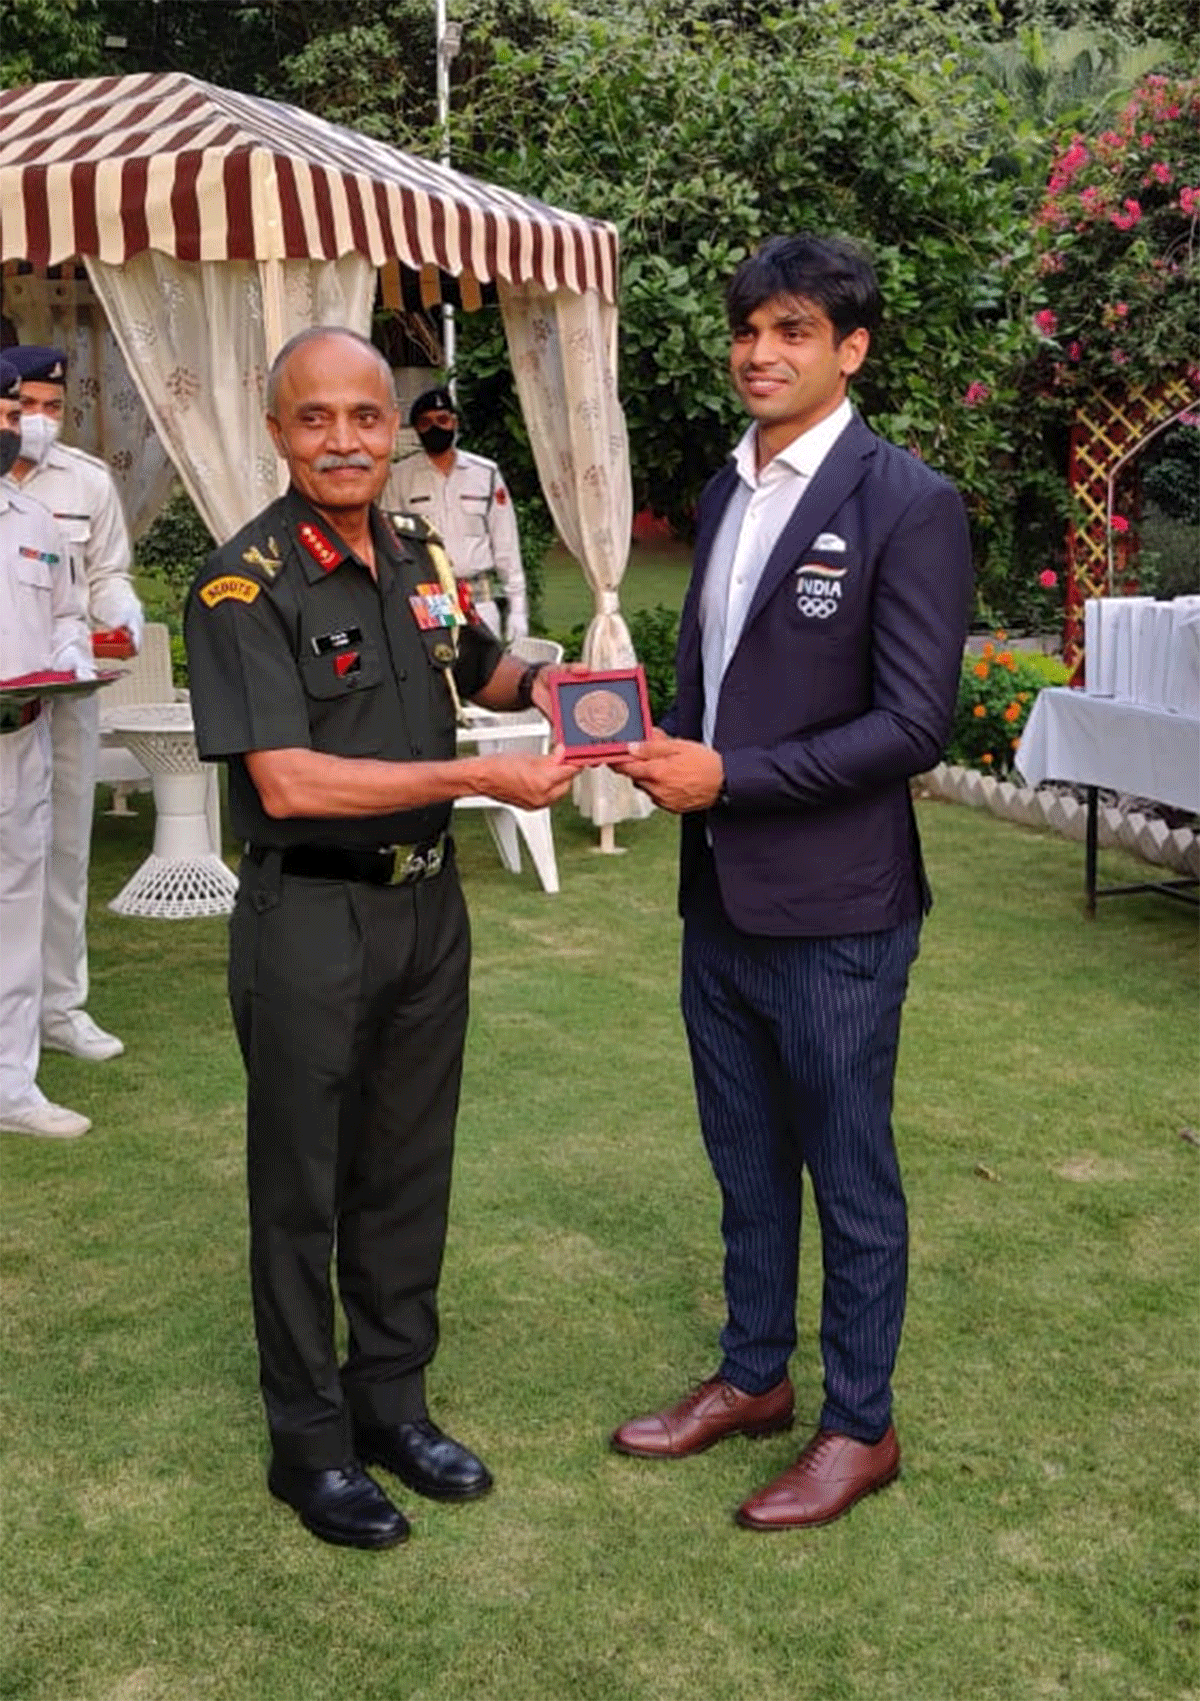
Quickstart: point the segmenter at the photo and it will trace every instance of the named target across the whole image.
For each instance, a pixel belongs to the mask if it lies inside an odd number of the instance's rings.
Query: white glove
[[[121,623],[130,633],[133,646],[135,653],[140,653],[143,644],[145,625],[145,616],[141,604],[135,600],[131,610]]]
[[[121,581],[107,583],[102,594],[94,599],[90,612],[93,621],[110,630],[124,628],[129,631],[135,651],[140,651],[144,635],[145,615],[139,600]]]
[[[94,658],[90,651],[86,651],[80,646],[71,643],[55,656],[55,666],[57,671],[63,671],[71,673],[80,680],[89,680],[97,678]]]

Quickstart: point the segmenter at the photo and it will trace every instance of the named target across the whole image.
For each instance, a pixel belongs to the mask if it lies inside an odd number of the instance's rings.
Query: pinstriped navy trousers
[[[682,1009],[689,1041],[703,1139],[721,1191],[727,1312],[720,1375],[748,1393],[762,1393],[783,1378],[794,1347],[802,1170],[807,1166],[821,1226],[823,1255],[822,1350],[826,1388],[820,1426],[873,1443],[891,1422],[891,1377],[903,1323],[907,1275],[907,1214],[890,1120],[902,1003],[919,941],[919,918],[881,932],[831,937],[779,938],[740,933],[725,918],[713,883],[700,905],[685,914],[682,965]]]

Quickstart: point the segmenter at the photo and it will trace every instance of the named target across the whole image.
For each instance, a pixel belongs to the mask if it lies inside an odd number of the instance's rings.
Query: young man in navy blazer
[[[672,1407],[622,1424],[611,1439],[620,1452],[655,1458],[687,1457],[733,1435],[765,1435],[792,1426],[794,1397],[786,1366],[794,1348],[802,1169],[808,1169],[822,1233],[824,1402],[816,1433],[792,1466],[738,1509],[737,1522],[757,1531],[825,1524],[899,1474],[890,1385],[905,1308],[908,1223],[890,1119],[901,1010],[928,896],[908,781],[937,762],[950,728],[972,598],[971,550],[964,507],[954,487],[913,456],[874,435],[851,408],[846,390],[864,360],[882,308],[872,265],[851,243],[805,236],[771,238],[737,270],[727,290],[733,383],[752,421],[729,461],[699,499],[694,571],[681,616],[676,700],[663,725],[618,765],[661,807],[681,814],[682,997],[703,1137],[722,1194],[727,1316],[718,1371]]]

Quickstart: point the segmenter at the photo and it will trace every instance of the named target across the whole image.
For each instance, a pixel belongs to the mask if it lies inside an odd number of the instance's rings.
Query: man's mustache
[[[362,452],[356,452],[345,455],[331,454],[321,455],[313,462],[314,470],[319,473],[346,468],[368,471],[373,470],[374,463],[370,457]]]

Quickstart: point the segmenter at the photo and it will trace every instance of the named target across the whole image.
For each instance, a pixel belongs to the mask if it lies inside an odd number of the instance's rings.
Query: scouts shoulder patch
[[[202,602],[211,609],[226,600],[235,600],[245,604],[251,604],[259,595],[261,587],[257,582],[239,574],[225,574],[211,581],[200,589],[198,594]]]

